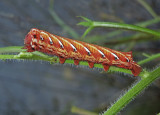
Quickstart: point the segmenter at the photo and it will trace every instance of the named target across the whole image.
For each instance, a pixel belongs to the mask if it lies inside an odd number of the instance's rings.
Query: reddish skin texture
[[[107,71],[108,70],[110,66],[115,66],[131,70],[134,75],[134,76],[138,76],[142,69],[141,68],[137,63],[133,61],[132,54],[132,52],[122,52],[114,50],[96,45],[83,42],[66,38],[51,34],[48,32],[34,28],[30,30],[30,31],[26,36],[24,41],[25,47],[23,48],[27,49],[28,52],[38,51],[54,55],[58,56],[61,64],[62,64],[66,61],[65,60],[69,58],[74,60],[74,64],[77,65],[79,64],[79,61],[88,61],[90,69],[94,67],[94,63],[99,63],[103,65],[105,71]],[[74,49],[75,47],[76,49],[76,50]],[[101,50],[101,54],[100,52]]]

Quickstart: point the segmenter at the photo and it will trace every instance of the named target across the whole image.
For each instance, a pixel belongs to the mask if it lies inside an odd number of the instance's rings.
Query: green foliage
[[[124,108],[128,103],[132,100],[140,93],[146,88],[155,80],[160,77],[160,67],[157,68],[151,72],[150,72],[146,75],[144,74],[142,79],[137,83],[132,86],[134,87],[132,87],[121,97],[115,102],[116,103],[112,105],[108,110],[104,112],[104,115],[114,115]]]
[[[38,60],[47,61],[53,63],[59,63],[59,59],[60,58],[56,57],[49,56],[37,51],[35,52],[29,53],[31,52],[25,52],[25,49],[21,49],[24,47],[18,46],[9,46],[11,47],[6,47],[0,48],[0,55],[1,53],[0,58],[2,60],[8,59],[12,60],[10,59],[15,59],[20,60],[18,59],[25,60]],[[132,75],[131,71],[125,69],[112,66],[109,68],[109,72],[120,72],[127,73]],[[160,58],[160,54],[156,54],[151,56],[150,56],[145,59],[140,61],[141,62],[138,62],[140,65],[151,61],[155,59]],[[88,62],[84,61],[81,61],[79,65],[88,66]],[[144,76],[142,75],[148,74],[148,71],[144,70],[143,70],[139,76],[142,77]],[[7,53],[12,53],[14,52],[20,52],[19,54],[15,55],[3,55]],[[70,64],[74,64],[74,61],[69,59],[68,59],[64,62]],[[100,64],[95,64],[94,67],[101,68],[102,68],[104,67]]]
[[[158,78],[160,77],[160,67],[159,67],[150,72],[149,72],[144,69],[143,70],[139,76],[141,77],[141,80],[135,84],[121,97],[106,111],[105,110],[104,115],[112,115],[116,114],[121,110],[132,100],[140,93],[146,88],[154,81]],[[87,22],[80,22],[79,25],[84,25],[82,26],[88,27],[88,28],[83,35],[84,36],[86,36],[92,29],[89,28],[102,27],[107,27],[112,28],[123,29],[137,31],[149,34],[156,37],[158,40],[160,37],[160,33],[156,31],[142,27],[128,24],[117,23],[109,22],[100,22],[92,21],[83,17],[82,18]],[[147,58],[138,62],[141,65],[145,63],[150,62],[150,61],[160,57],[160,54],[154,54],[156,55],[148,56],[147,54]],[[125,39],[129,41],[130,41],[130,38],[134,39],[133,38],[133,35],[132,37],[119,39],[122,41],[123,44]],[[117,70],[122,72],[122,71],[122,70],[119,69]],[[150,35],[144,35],[145,37]],[[123,71],[124,72],[127,73],[127,71]],[[142,37],[141,35],[140,33],[140,37]],[[114,71],[117,69],[113,69]],[[137,36],[137,35],[135,36],[136,38]],[[157,20],[156,18],[155,20]]]
[[[79,36],[78,33],[74,31],[71,27],[66,24],[65,23],[57,14],[54,10],[53,7],[54,3],[53,5],[54,1],[55,0],[50,0],[50,4],[49,9],[48,9],[51,16],[56,23],[61,26],[63,30],[70,34],[70,35],[76,39],[80,37]]]
[[[82,22],[78,23],[78,25],[82,25],[86,27],[88,27],[88,29],[84,32],[83,37],[85,37],[93,28],[98,27],[103,27],[112,28],[123,29],[128,30],[137,31],[149,34],[160,37],[160,33],[156,31],[146,28],[134,25],[122,23],[107,22],[102,22],[92,21],[86,18],[81,16],[85,21],[86,22]]]
[[[150,7],[142,0],[138,0],[151,14],[155,19],[133,25],[129,24],[122,23],[106,22],[101,22],[93,21],[85,17],[80,16],[84,21],[77,24],[83,26],[88,27],[82,36],[83,38],[96,27],[102,27],[120,29],[115,31],[114,31],[102,36],[90,36],[85,39],[85,41],[90,41],[87,39],[92,39],[92,42],[96,42],[99,41],[103,42],[109,37],[113,37],[122,33],[123,31],[121,30],[129,30],[141,32],[143,33],[139,33],[127,37],[123,37],[116,39],[110,41],[107,39],[107,43],[110,44],[123,44],[130,41],[130,45],[124,50],[126,51],[130,50],[135,44],[136,43],[140,41],[151,40],[159,40],[160,38],[160,32],[146,28],[145,27],[152,24],[160,22],[160,19]],[[119,98],[108,110],[104,112],[104,115],[112,115],[116,114],[121,110],[132,100],[146,88],[158,78],[160,77],[160,67],[156,67],[153,71],[149,71],[145,69],[141,72],[139,76],[141,79],[125,92],[124,95]],[[4,61],[7,59],[14,60],[39,60],[46,61],[52,63],[59,63],[59,59],[56,57],[52,57],[36,51],[31,53],[25,51],[27,50],[23,49],[22,50],[22,46],[9,46],[11,47],[6,47],[0,48],[0,59]],[[62,21],[54,11],[52,6],[50,6],[49,11],[54,20],[65,30],[72,36],[76,38],[80,37],[79,36],[76,32]],[[143,55],[147,58],[138,62],[138,64],[143,65],[143,64],[148,63],[158,58],[160,58],[160,53],[155,54],[151,55],[145,54],[141,52],[139,55]],[[89,114],[97,115],[96,113],[90,112],[76,107],[72,107],[72,112],[75,113],[90,115]],[[126,73],[132,75],[131,71],[129,70],[124,69],[111,66],[109,69],[109,72],[121,72]],[[88,66],[88,63],[84,61],[81,61],[79,65]],[[74,64],[73,60],[71,60],[67,59],[65,63]],[[103,68],[101,64],[95,64],[95,67],[99,68]],[[9,55],[8,53],[18,53],[14,55]],[[49,1],[53,2],[53,0]]]
[[[74,113],[79,113],[81,115],[98,115],[98,113],[91,112],[77,107],[73,106],[71,109],[71,112]]]

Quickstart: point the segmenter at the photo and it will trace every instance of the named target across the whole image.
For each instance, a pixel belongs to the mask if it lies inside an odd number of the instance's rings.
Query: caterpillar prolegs
[[[73,40],[55,35],[45,31],[34,28],[32,28],[28,34],[26,36],[24,41],[25,47],[23,48],[27,49],[28,52],[38,51],[58,56],[59,58],[60,63],[62,64],[66,61],[65,60],[69,58],[74,60],[74,64],[77,65],[79,64],[79,61],[87,61],[89,65],[90,68],[93,68],[95,63],[98,63],[103,65],[105,71],[107,71],[108,70],[110,66],[115,66],[131,70],[134,75],[134,76],[138,76],[141,71],[141,67],[135,62],[133,60],[132,56],[132,52],[122,52],[103,47],[97,45],[86,43],[81,41]]]

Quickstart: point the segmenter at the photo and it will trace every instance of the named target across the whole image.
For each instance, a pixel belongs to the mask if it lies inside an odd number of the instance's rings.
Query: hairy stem
[[[156,69],[152,72],[146,77],[145,77],[136,84],[130,89],[121,97],[120,96],[119,100],[115,101],[117,102],[111,106],[108,110],[104,112],[104,115],[114,115],[118,113],[123,108],[132,100],[142,91],[156,79],[159,77],[160,77],[160,67]]]

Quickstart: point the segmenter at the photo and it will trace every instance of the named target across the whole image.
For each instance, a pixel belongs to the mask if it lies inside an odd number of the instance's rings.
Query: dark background
[[[66,64],[62,65],[58,64],[54,65],[48,64],[47,62],[35,61],[24,61],[9,60],[5,61],[0,61],[0,115],[71,115],[70,108],[74,106],[91,111],[99,112],[104,110],[108,107],[128,88],[139,79],[138,77],[134,78],[130,76],[116,73],[114,74],[101,73],[102,69],[90,69],[87,67],[70,65]],[[49,0],[0,0],[0,47],[13,46],[23,46],[23,41],[25,36],[30,29],[34,27],[48,31],[55,34],[74,39],[71,35],[60,26],[56,22],[51,16],[48,10],[49,6]],[[135,0],[62,0],[54,0],[54,10],[61,19],[81,36],[86,28],[75,25],[79,22],[83,20],[75,16],[84,16],[93,20],[102,21],[110,21],[119,22],[123,20],[126,23],[132,24],[152,19],[152,17],[146,10],[146,9]],[[160,112],[160,88],[157,83],[154,83],[150,86],[134,100],[124,109],[118,114],[127,115],[152,115]],[[150,41],[142,44],[138,44],[132,49],[135,51],[137,47],[147,48],[146,52],[159,52],[159,43]],[[160,15],[160,0],[147,0],[147,3],[153,8],[156,13]],[[103,29],[97,29],[90,33],[90,35],[95,34],[102,34],[113,30],[101,28]],[[156,24],[150,28],[154,29],[159,28],[160,24]],[[152,70],[153,67],[146,67]],[[143,58],[139,57],[137,61]],[[158,50],[154,51],[156,47]]]

